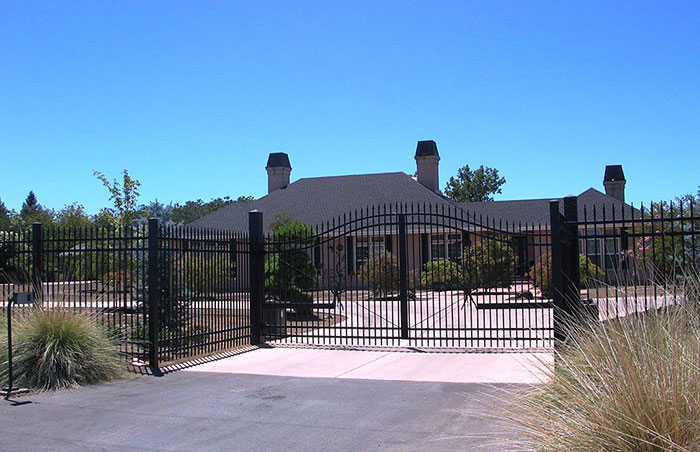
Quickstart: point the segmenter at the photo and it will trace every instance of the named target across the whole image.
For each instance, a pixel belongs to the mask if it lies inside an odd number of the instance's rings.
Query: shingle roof
[[[563,214],[563,198],[548,198],[546,199],[532,199],[499,201],[458,203],[461,207],[471,215],[487,217],[492,220],[507,222],[515,225],[522,223],[548,225],[550,221],[549,204],[551,200],[558,200],[560,210]],[[577,196],[578,214],[579,222],[585,219],[592,220],[594,209],[597,220],[613,220],[613,212],[618,221],[621,217],[622,208],[625,208],[625,217],[630,218],[633,212],[635,217],[639,217],[639,211],[626,204],[611,197],[593,188],[590,188]]]
[[[248,212],[255,209],[264,213],[264,227],[267,231],[276,214],[287,213],[292,221],[302,221],[311,225],[317,225],[351,212],[373,206],[406,203],[446,204],[454,208],[456,203],[433,192],[403,172],[310,178],[300,179],[257,200],[243,203],[233,203],[194,222],[190,226],[236,230],[248,230]]]
[[[287,214],[292,221],[301,221],[310,225],[318,225],[341,217],[345,214],[374,206],[402,204],[402,203],[427,204],[463,209],[472,218],[499,222],[510,227],[529,224],[545,226],[549,224],[549,202],[553,199],[560,200],[560,209],[563,214],[563,198],[532,199],[499,201],[456,203],[430,190],[403,172],[310,178],[300,179],[257,200],[233,203],[192,223],[193,227],[211,228],[244,231],[248,230],[248,211],[257,210],[264,213],[264,230],[269,232],[269,226],[277,214]],[[583,220],[585,215],[589,220],[593,219],[593,210],[596,209],[596,219],[602,220],[605,211],[605,219],[612,220],[614,206],[616,219],[620,219],[621,209],[625,209],[626,218],[640,215],[637,210],[591,187],[578,195],[579,220]]]

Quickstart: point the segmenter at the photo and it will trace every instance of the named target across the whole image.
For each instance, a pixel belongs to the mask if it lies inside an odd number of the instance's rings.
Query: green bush
[[[510,406],[508,415],[523,439],[518,449],[557,452],[594,452],[605,451],[628,452],[675,452],[700,450],[700,303],[698,297],[699,284],[696,273],[691,282],[672,289],[672,294],[685,294],[684,304],[604,322],[591,319],[587,322],[568,325],[570,340],[556,352],[557,366],[544,366],[546,381],[533,387]]]
[[[199,294],[203,294],[215,292],[221,292],[225,290],[231,277],[235,276],[235,269],[229,257],[229,256],[206,257],[193,254],[182,258],[179,262],[186,288],[190,291]]]
[[[491,237],[483,239],[477,243],[464,249],[461,285],[467,289],[505,287],[510,285],[515,275],[515,266],[516,260],[514,250],[505,242]]]
[[[593,263],[591,259],[584,255],[580,254],[579,257],[579,262],[580,276],[581,282],[584,287],[595,285],[595,284],[603,279],[605,275],[604,271],[594,263]]]
[[[551,269],[551,254],[546,252],[540,259],[530,270],[529,275],[535,286],[539,288],[544,298],[551,298],[553,295]],[[579,265],[581,282],[583,286],[591,286],[604,277],[604,272],[586,256],[579,254]]]
[[[421,279],[421,286],[429,288],[439,290],[459,288],[459,282],[462,275],[462,271],[460,263],[445,259],[441,259],[426,263],[423,268]]]
[[[273,237],[275,248],[265,263],[264,271],[266,276],[265,283],[266,297],[281,301],[312,304],[313,298],[304,292],[312,288],[316,280],[316,271],[307,252],[310,247],[313,236],[313,231],[311,227],[303,223],[297,222],[283,222],[276,226]],[[312,309],[296,308],[297,313],[309,314]]]
[[[536,288],[539,288],[543,298],[551,298],[552,294],[551,260],[551,253],[547,253],[540,256],[540,259],[530,268],[529,276]]]
[[[49,390],[76,387],[116,379],[124,373],[124,367],[115,344],[110,341],[105,332],[89,315],[61,309],[53,310],[45,310],[36,308],[13,319],[13,352],[14,374],[18,385],[41,390]],[[6,350],[0,368],[0,381],[6,381],[8,368]]]
[[[399,270],[398,261],[395,255],[387,251],[381,251],[374,254],[365,262],[360,266],[360,276],[363,281],[367,283],[375,298],[386,296],[398,290],[399,286]]]

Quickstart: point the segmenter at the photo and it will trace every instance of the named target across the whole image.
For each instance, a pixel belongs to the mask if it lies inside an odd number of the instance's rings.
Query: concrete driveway
[[[157,377],[149,376],[70,391],[33,395],[26,398],[31,404],[12,406],[7,402],[0,403],[0,451],[201,451],[322,452],[373,451],[504,451],[513,437],[500,418],[500,410],[515,392],[528,389],[526,384],[492,384],[378,379],[267,375],[206,370],[206,366],[221,365],[225,360]],[[230,358],[261,362],[256,353],[272,358],[269,350],[262,349]],[[374,351],[376,361],[395,359],[400,353],[386,357]],[[287,362],[292,362],[295,350],[288,350]]]
[[[244,354],[210,362],[187,369],[192,372],[208,372],[322,378],[380,380],[452,383],[519,384],[537,384],[546,379],[544,368],[553,365],[553,355],[549,353],[495,352],[466,350],[405,347],[386,348],[349,346],[324,348],[312,346],[303,347],[278,346],[260,348]]]

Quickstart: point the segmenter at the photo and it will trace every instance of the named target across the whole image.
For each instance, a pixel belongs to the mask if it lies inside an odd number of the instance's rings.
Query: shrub
[[[551,253],[547,253],[542,255],[539,261],[534,264],[529,273],[529,277],[533,281],[535,286],[539,288],[543,297],[547,298],[551,298],[553,294],[552,286],[551,265]],[[583,286],[591,286],[603,278],[604,272],[586,256],[579,254],[579,266],[581,282]]]
[[[437,290],[459,288],[459,283],[462,273],[461,268],[459,263],[445,259],[428,262],[424,265],[421,277],[421,286],[428,287]]]
[[[313,231],[311,227],[303,223],[285,221],[275,226],[274,239],[276,248],[265,263],[264,271],[266,276],[265,283],[266,296],[279,300],[297,303],[305,303],[310,305],[313,301],[312,297],[304,292],[313,287],[316,279],[316,272],[312,264],[307,250],[311,245]],[[296,308],[296,312],[310,314],[310,309]]]
[[[32,274],[31,260],[28,262],[20,262],[20,254],[18,248],[18,244],[24,237],[14,232],[0,230],[0,283],[8,283],[23,282],[27,280],[26,276]]]
[[[530,268],[529,276],[533,283],[540,291],[543,298],[551,298],[552,294],[551,262],[551,253],[547,253],[540,256],[540,259]]]
[[[387,251],[380,251],[375,253],[365,262],[360,266],[360,275],[363,281],[367,283],[369,288],[372,292],[374,297],[382,297],[390,294],[399,289],[399,270],[398,261],[395,255]]]
[[[122,375],[124,369],[116,347],[109,339],[103,329],[87,314],[62,309],[46,310],[36,308],[18,317],[15,324],[13,317],[13,361],[16,380],[19,385],[42,390],[69,388],[112,380]],[[5,356],[0,367],[0,380],[5,381],[7,377],[7,360]]]
[[[577,451],[586,452],[610,451],[627,452],[698,451],[700,447],[700,303],[698,297],[698,279],[696,274],[691,285],[675,289],[675,294],[685,294],[687,303],[605,322],[592,320],[588,323],[568,326],[571,340],[557,352],[557,367],[547,367],[548,381],[522,396],[509,409],[509,416],[524,439],[522,447],[527,450],[559,452]]]
[[[201,294],[224,291],[230,278],[235,276],[235,269],[232,264],[231,260],[228,256],[206,257],[193,254],[182,258],[179,263],[182,270],[185,285],[188,290],[197,294]]]
[[[515,254],[512,248],[504,241],[485,237],[483,240],[469,247],[465,247],[463,259],[462,278],[461,285],[468,289],[483,288],[506,287],[510,285],[515,275]]]
[[[602,280],[605,276],[605,272],[592,261],[591,259],[584,255],[580,254],[579,259],[580,278],[583,286],[591,286]]]

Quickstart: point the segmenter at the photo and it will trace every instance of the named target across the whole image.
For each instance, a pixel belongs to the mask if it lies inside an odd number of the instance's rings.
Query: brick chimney
[[[625,201],[625,188],[626,182],[622,167],[622,165],[608,165],[605,169],[604,179],[603,183],[606,195],[623,202]]]
[[[440,177],[438,169],[440,161],[440,155],[437,151],[437,144],[432,140],[427,141],[419,141],[416,147],[416,174],[418,181],[436,193],[440,191]]]
[[[268,174],[268,194],[278,189],[288,186],[290,182],[291,166],[288,155],[285,153],[270,153],[266,166],[266,170]]]
[[[417,181],[434,192],[439,192],[439,163],[440,159],[435,141],[430,140],[426,141],[418,141],[416,151],[415,158],[417,166]]]

